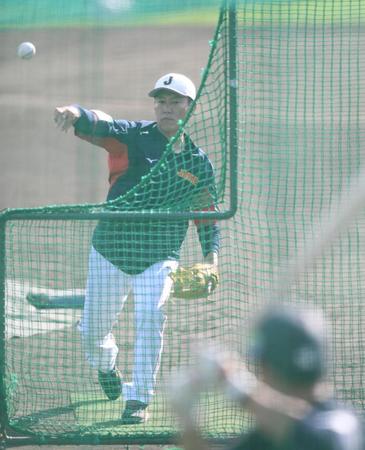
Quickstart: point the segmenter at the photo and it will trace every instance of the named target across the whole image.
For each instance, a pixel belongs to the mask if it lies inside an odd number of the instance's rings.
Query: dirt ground
[[[205,67],[210,49],[209,42],[213,35],[214,27],[170,27],[160,28],[150,27],[123,29],[94,29],[3,31],[1,35],[2,45],[0,49],[1,73],[0,103],[1,107],[0,133],[2,137],[0,160],[0,208],[17,208],[69,203],[99,202],[104,200],[108,185],[106,159],[104,151],[76,139],[71,132],[64,134],[57,130],[53,121],[53,111],[56,106],[78,103],[90,108],[102,110],[117,118],[137,119],[152,119],[152,101],[147,95],[157,78],[167,72],[184,72],[199,86],[201,70]],[[21,450],[52,449],[99,449],[142,448],[137,446],[47,446],[17,447]],[[16,48],[21,41],[31,41],[36,45],[37,53],[33,60],[21,60],[16,57]],[[158,446],[143,446],[146,450],[162,448]]]

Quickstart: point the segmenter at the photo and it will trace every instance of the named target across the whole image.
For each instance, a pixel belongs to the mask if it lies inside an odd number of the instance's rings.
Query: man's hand
[[[193,428],[197,426],[196,419],[193,413],[200,397],[200,392],[215,390],[221,391],[227,399],[241,405],[241,407],[246,407],[250,400],[252,394],[256,389],[258,383],[254,374],[248,371],[245,365],[238,354],[233,352],[220,351],[213,348],[205,347],[204,350],[199,351],[195,363],[190,367],[181,370],[172,377],[168,392],[170,402],[182,425],[185,427]]]
[[[81,115],[79,110],[76,106],[70,105],[68,106],[56,107],[54,114],[54,119],[56,126],[62,130],[62,131],[67,132],[70,127],[76,122]]]

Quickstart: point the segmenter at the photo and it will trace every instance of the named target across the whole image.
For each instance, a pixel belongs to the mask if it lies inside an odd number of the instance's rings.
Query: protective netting
[[[197,344],[222,343],[245,354],[252,316],[260,309],[279,267],[296,254],[313,235],[313,227],[357,174],[363,163],[364,113],[364,36],[365,8],[361,0],[276,1],[233,1],[222,7],[196,103],[160,161],[130,192],[108,203],[93,203],[10,210],[2,214],[1,280],[3,297],[2,396],[6,409],[2,414],[2,425],[23,434],[30,435],[35,442],[168,442],[176,434],[176,425],[166,400],[165,384],[175,369],[190,363]],[[165,305],[167,320],[164,332],[164,346],[148,423],[136,425],[120,425],[123,398],[108,402],[99,385],[96,372],[86,363],[78,325],[82,314],[91,243],[97,226],[103,230],[97,237],[111,252],[122,243],[137,264],[144,263],[146,245],[152,257],[181,235],[181,227],[191,221],[181,252],[181,264],[201,261],[202,254],[193,219],[212,220],[205,210],[214,198],[217,208],[215,215],[221,234],[219,262],[221,284],[211,297],[194,301],[168,300]],[[334,356],[328,375],[337,395],[360,409],[364,408],[363,378],[364,350],[362,299],[364,292],[364,214],[356,214],[335,241],[327,247],[312,267],[288,287],[288,299],[294,303],[314,304],[323,308],[332,323],[332,349]],[[217,439],[235,436],[250,424],[250,418],[243,415],[218,393],[205,394],[200,403],[201,423],[206,436]],[[198,178],[209,185],[208,191],[187,190],[184,183],[176,184],[166,175],[178,167],[173,155],[175,144],[183,132],[208,155],[215,169],[214,175],[198,169]],[[125,382],[130,382],[135,359],[134,301],[129,297],[114,329],[119,349],[117,361]],[[115,13],[123,2],[109,2],[116,7],[112,17],[98,12],[101,28],[87,28],[90,34],[107,32],[106,25],[119,23]],[[173,17],[191,10],[201,14],[205,2],[195,1],[173,9]],[[112,280],[105,279],[102,302],[116,292]],[[46,17],[34,18],[34,27],[59,17],[65,12],[57,11]],[[123,16],[123,20],[138,20],[138,10],[130,7],[131,18]],[[185,171],[181,179],[195,185],[195,178]],[[68,26],[80,19],[74,8],[74,16],[66,18]],[[147,292],[153,288],[155,280],[148,280],[144,287]],[[145,11],[160,17],[162,11]],[[212,239],[208,231],[200,240]],[[146,349],[154,343],[145,342]],[[100,314],[108,313],[101,307]]]

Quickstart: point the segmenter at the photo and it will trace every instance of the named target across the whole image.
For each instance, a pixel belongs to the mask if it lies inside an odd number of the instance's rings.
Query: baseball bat
[[[351,181],[347,188],[343,189],[332,204],[332,207],[322,213],[317,223],[313,225],[311,237],[303,241],[303,245],[299,249],[296,255],[280,266],[275,280],[267,295],[268,296],[284,294],[297,279],[311,268],[325,251],[359,214],[363,209],[365,205],[365,167]]]
[[[324,252],[350,223],[355,219],[365,206],[365,169],[363,169],[351,181],[348,188],[342,190],[337,199],[332,203],[332,207],[321,214],[319,220],[314,224],[311,238],[304,240],[296,255],[280,266],[273,284],[270,290],[264,297],[268,301],[272,301],[283,296],[293,283],[304,273],[310,269]],[[183,397],[187,405],[191,406],[191,402],[199,390],[205,386],[208,380],[212,380],[225,392],[226,396],[240,402],[247,398],[247,386],[251,383],[239,383],[235,380],[220,377],[220,358],[219,353],[211,350],[200,352],[199,361],[196,374],[197,379],[193,382],[189,377],[175,387],[174,393],[180,390],[180,396],[175,396],[182,402]],[[250,376],[252,384],[252,374],[245,372],[248,380]]]

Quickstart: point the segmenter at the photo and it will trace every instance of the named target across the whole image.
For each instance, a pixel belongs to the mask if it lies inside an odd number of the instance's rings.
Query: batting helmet
[[[327,344],[325,336],[326,330],[324,319],[320,312],[293,308],[285,306],[270,308],[261,316],[256,325],[251,353],[254,357],[268,366],[287,383],[309,385],[314,383],[324,375],[326,368],[326,360]]]

